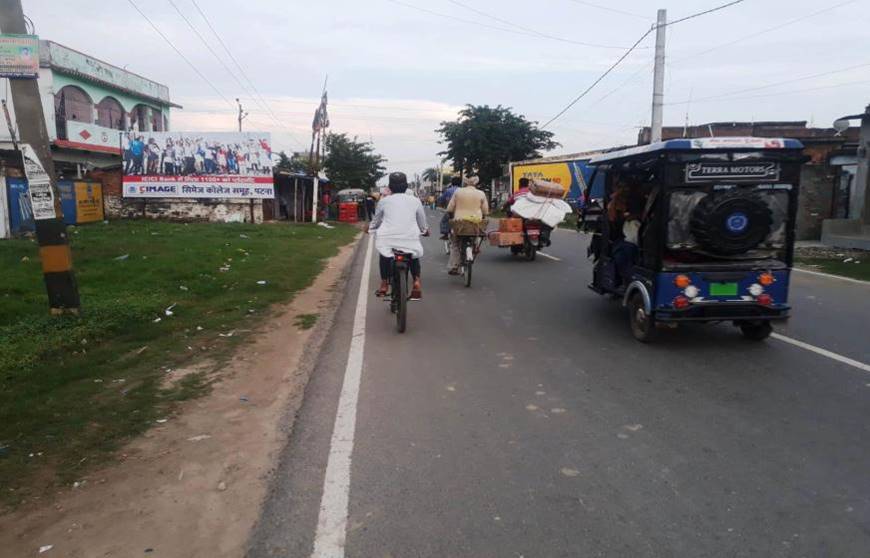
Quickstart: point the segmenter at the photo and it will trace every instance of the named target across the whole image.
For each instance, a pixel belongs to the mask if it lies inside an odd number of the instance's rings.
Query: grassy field
[[[858,259],[859,264],[854,261],[844,263],[844,257],[808,257],[796,256],[795,260],[795,264],[801,267],[812,270],[866,281],[870,281],[870,254],[867,254],[868,257],[862,260]]]
[[[139,221],[124,221],[70,229],[76,275],[82,300],[82,317],[51,318],[48,313],[36,243],[30,239],[0,241],[0,427],[0,503],[16,504],[55,484],[71,482],[125,440],[147,428],[172,409],[172,403],[207,390],[205,374],[189,376],[173,388],[164,388],[167,371],[207,359],[217,365],[255,328],[271,304],[288,300],[312,281],[327,258],[353,239],[358,229],[344,225],[331,229],[308,225],[189,224]],[[317,316],[303,317],[299,327],[310,327]]]

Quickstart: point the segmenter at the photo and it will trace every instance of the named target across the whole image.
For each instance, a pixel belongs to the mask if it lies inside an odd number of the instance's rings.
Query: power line
[[[861,81],[856,81],[816,87],[782,92],[738,97],[727,97],[718,99],[694,100],[691,102],[724,102],[740,100],[747,100],[759,98],[772,97],[798,94],[802,93],[858,85],[870,84],[870,80],[863,80]]]
[[[542,126],[542,130],[565,113],[587,94],[627,57],[652,31],[656,30],[659,26],[654,24],[612,65],[588,87],[558,113]],[[734,0],[723,5],[690,15],[664,24],[664,26],[668,26],[683,22],[703,15],[715,12],[720,10],[743,2],[745,0]]]
[[[194,65],[174,44],[155,24],[132,0],[128,0],[128,2],[151,26],[164,40],[191,68],[201,79],[205,82],[226,102],[231,106],[233,106],[230,100]]]
[[[673,25],[699,17],[705,15],[716,12],[743,2],[745,0],[735,0],[728,3],[703,11],[669,22],[664,25],[668,26]]]
[[[589,86],[558,113],[545,123],[541,128],[543,129],[563,115],[581,99],[587,94],[627,57],[655,28],[655,25],[648,30],[615,62],[600,76]]]
[[[242,66],[235,57],[225,43],[218,32],[211,23],[209,19],[199,6],[196,0],[191,0],[193,5],[215,37],[223,49],[238,69],[240,73],[250,86],[256,97],[262,104],[273,120],[281,126],[288,130],[291,139],[304,149],[307,147],[290,131],[290,127],[280,121],[277,117],[269,104],[260,93],[253,82],[244,70]]]
[[[475,13],[493,20],[510,26],[532,34],[536,36],[562,42],[590,47],[605,48],[625,48],[590,43],[569,39],[548,34],[509,21],[467,5],[457,0],[448,0],[448,2]]]
[[[761,90],[788,84],[826,76],[866,67],[870,66],[869,62],[838,69],[810,75],[767,84],[750,88],[737,90],[717,95],[692,100],[666,103],[668,105],[676,105],[687,104],[693,102],[702,102],[724,98],[743,93]]]
[[[849,4],[855,3],[858,0],[846,0],[846,1],[824,8],[803,16],[761,30],[741,37],[725,43],[720,44],[675,60],[674,62],[678,63],[701,56],[724,47],[731,46],[770,32],[775,31],[794,24],[817,16],[827,12]]]
[[[194,33],[200,41],[221,65],[233,78],[240,87],[244,93],[250,97],[250,94],[247,89],[238,78],[236,75],[218,55],[215,51],[191,22],[178,7],[174,0],[167,0],[170,4],[186,24]]]
[[[642,19],[646,21],[651,21],[651,18],[646,16],[610,7],[596,4],[594,3],[581,0],[571,0],[572,2],[589,7],[618,14],[632,17]]]
[[[525,31],[497,26],[467,19],[438,12],[403,2],[400,0],[387,0],[388,2],[419,11],[442,18],[457,21],[476,26],[525,36],[540,37],[545,37],[554,40],[571,42],[580,45],[598,48],[613,49],[623,49],[626,47],[620,46],[595,44],[587,43],[582,43],[575,41],[540,34],[536,32]]]

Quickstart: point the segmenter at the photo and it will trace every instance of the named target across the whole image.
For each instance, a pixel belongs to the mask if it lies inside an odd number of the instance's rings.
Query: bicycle
[[[409,288],[410,262],[413,257],[410,253],[404,252],[397,250],[393,250],[394,255],[391,266],[391,286],[388,298],[391,312],[396,315],[396,325],[398,333],[405,333],[407,325],[407,308],[409,300]]]
[[[459,236],[460,250],[460,270],[464,278],[465,287],[471,287],[473,266],[475,255],[479,252],[483,237],[477,236]]]
[[[459,267],[460,273],[464,278],[465,287],[471,287],[474,260],[476,256],[480,251],[483,240],[485,236],[483,233],[486,227],[486,220],[481,223],[470,223],[454,222],[452,235],[453,234],[458,238],[460,263]]]

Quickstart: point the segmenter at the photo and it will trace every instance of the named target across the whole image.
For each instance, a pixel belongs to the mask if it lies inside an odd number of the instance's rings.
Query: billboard
[[[270,134],[262,132],[229,133],[211,132],[151,132],[131,131],[122,133],[121,144],[123,159],[123,196],[129,198],[231,198],[274,199]]]
[[[39,41],[37,36],[33,35],[11,34],[0,34],[0,77],[7,78],[37,78],[39,70]]]

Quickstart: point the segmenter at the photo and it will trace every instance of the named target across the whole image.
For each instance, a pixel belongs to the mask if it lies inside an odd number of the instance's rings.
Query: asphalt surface
[[[869,556],[870,547],[870,373],[773,338],[761,343],[745,341],[731,325],[695,326],[665,332],[654,345],[641,345],[631,337],[624,312],[617,303],[587,290],[592,265],[585,257],[585,236],[560,230],[547,253],[561,260],[515,261],[505,249],[487,247],[476,264],[472,288],[445,273],[446,259],[436,238],[425,239],[424,300],[410,305],[408,332],[399,336],[385,303],[369,297],[364,356],[355,425],[344,555],[349,557],[752,556]],[[333,427],[347,361],[365,246],[359,251],[338,320],[314,374],[250,548],[250,557],[312,556]],[[795,316],[780,333],[861,362],[870,362],[870,285],[794,273],[791,295]],[[376,266],[371,266],[371,292],[376,287]]]

